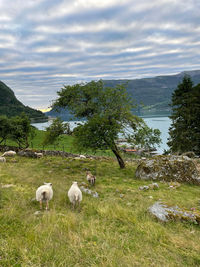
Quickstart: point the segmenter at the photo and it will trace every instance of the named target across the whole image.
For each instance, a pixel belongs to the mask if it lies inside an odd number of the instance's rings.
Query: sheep
[[[52,183],[44,183],[44,185],[40,186],[36,191],[36,200],[40,202],[40,209],[42,209],[42,202],[46,202],[46,210],[50,209],[49,208],[49,204],[48,202],[52,199],[53,195]]]
[[[80,205],[80,203],[82,200],[82,193],[78,186],[77,182],[73,182],[71,187],[70,188],[68,192],[68,197],[73,207],[73,210],[76,206],[76,204]]]
[[[95,185],[96,177],[97,176],[91,175],[93,174],[89,171],[86,171],[86,178],[88,182],[92,185]]]
[[[8,156],[12,156],[11,157],[16,155],[16,152],[11,150],[9,151],[7,151],[2,154],[2,157]]]
[[[0,162],[4,162],[5,163],[6,162],[6,158],[1,156],[0,157]]]
[[[39,158],[43,157],[43,153],[37,152],[35,152],[36,157]]]

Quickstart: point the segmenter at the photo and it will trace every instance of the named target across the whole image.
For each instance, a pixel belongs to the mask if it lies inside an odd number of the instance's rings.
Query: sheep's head
[[[73,185],[77,185],[78,184],[77,181],[73,181],[72,183]]]
[[[44,185],[48,185],[48,186],[52,187],[52,183],[48,183],[44,182]]]

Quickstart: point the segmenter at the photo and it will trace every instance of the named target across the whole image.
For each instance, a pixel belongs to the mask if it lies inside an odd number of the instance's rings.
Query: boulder
[[[141,161],[137,168],[135,174],[137,179],[138,178],[144,180],[163,180],[167,181],[186,182],[193,184],[195,184],[200,185],[200,175],[194,163],[189,157],[185,156],[174,156],[176,155],[169,156],[165,156],[161,155],[163,156],[156,156],[150,159],[148,159]]]
[[[148,210],[150,213],[151,214],[159,220],[163,222],[167,222],[170,220],[174,220],[178,219],[183,221],[187,221],[196,224],[200,225],[200,212],[195,210],[194,208],[191,208],[191,210],[188,210],[182,209],[177,206],[170,207],[167,205],[163,203],[158,201],[159,202],[155,202],[152,206],[150,206]]]
[[[18,155],[21,156],[33,158],[37,158],[37,156],[35,152],[29,149],[24,149],[26,150],[22,150],[18,152]]]

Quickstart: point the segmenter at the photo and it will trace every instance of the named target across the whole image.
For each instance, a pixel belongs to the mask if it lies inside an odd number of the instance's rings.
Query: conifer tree
[[[170,117],[172,121],[171,128],[170,126],[169,133],[170,135],[168,144],[172,152],[177,152],[181,153],[189,151],[193,151],[197,154],[200,154],[200,92],[200,84],[194,87],[190,76],[184,76],[182,83],[179,84],[177,88],[174,92],[172,96],[172,101],[171,105],[172,107],[172,114]]]

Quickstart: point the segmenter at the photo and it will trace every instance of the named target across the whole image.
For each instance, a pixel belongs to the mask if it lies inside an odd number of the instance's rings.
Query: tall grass
[[[139,186],[150,183],[134,179],[135,165],[129,163],[126,169],[120,170],[115,160],[75,160],[71,158],[49,157],[38,159],[21,158],[17,156],[15,164],[11,158],[4,164],[0,164],[0,181],[2,185],[11,184],[15,186],[8,188],[0,188],[0,266],[32,266],[36,267],[43,266],[47,267],[52,266],[78,266],[76,267],[100,266],[104,267],[113,266],[119,267],[134,266],[200,266],[200,230],[198,226],[177,221],[164,224],[151,217],[147,211],[148,207],[157,200],[161,199],[170,204],[188,208],[197,207],[200,193],[200,187],[184,184],[176,190],[169,190],[167,184],[159,183],[159,190],[145,192],[138,190]],[[81,210],[72,211],[67,196],[67,192],[73,180],[86,182],[85,173],[86,167],[97,174],[97,181],[95,189],[99,194],[99,198],[94,198],[83,193],[83,200],[81,204]],[[53,199],[50,203],[50,211],[44,211],[38,215],[34,215],[39,209],[39,203],[33,200],[35,196],[35,189],[45,181],[53,183],[54,195]]]

